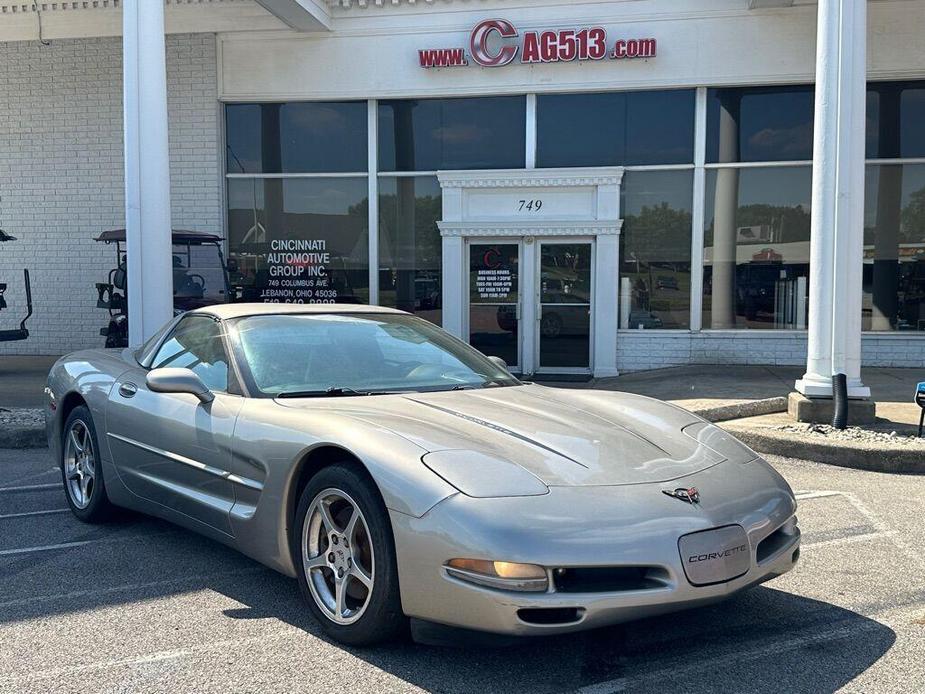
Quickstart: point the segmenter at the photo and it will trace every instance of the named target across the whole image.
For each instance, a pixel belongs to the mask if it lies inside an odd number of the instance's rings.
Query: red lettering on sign
[[[513,61],[517,53],[517,45],[504,44],[497,53],[493,53],[489,50],[488,43],[491,34],[496,33],[502,38],[511,38],[516,37],[518,33],[512,24],[506,20],[493,19],[483,21],[474,28],[470,38],[470,53],[475,62],[485,67],[494,67],[506,65]]]
[[[420,66],[426,68],[463,66],[468,65],[464,50],[460,48],[458,49],[425,49],[419,51],[419,56]]]
[[[655,57],[657,53],[657,41],[653,38],[618,39],[608,46],[607,31],[602,27],[524,32],[521,45],[512,40],[520,35],[511,22],[501,19],[490,19],[479,23],[472,31],[469,42],[469,55],[461,48],[427,49],[419,50],[419,65],[424,68],[436,68],[468,65],[468,57],[480,66],[491,67],[503,66],[513,62],[520,52],[520,62],[527,64],[612,59],[618,60]]]
[[[521,61],[524,63],[536,63],[541,62],[538,39],[536,32],[526,32],[524,36]]]

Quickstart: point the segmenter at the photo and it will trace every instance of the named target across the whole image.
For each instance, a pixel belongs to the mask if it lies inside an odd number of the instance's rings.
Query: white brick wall
[[[31,335],[27,341],[0,343],[0,354],[55,354],[104,344],[97,331],[106,324],[107,311],[96,308],[95,282],[104,280],[115,259],[115,248],[91,241],[102,229],[124,227],[122,133],[122,64],[120,39],[55,40],[47,47],[34,42],[0,43],[0,226],[19,240],[0,245],[0,281],[10,285],[6,295],[10,307],[0,313],[0,328],[17,327],[23,311],[22,268],[27,267],[32,275],[34,314],[28,325]],[[173,226],[206,230],[221,230],[222,218],[215,42],[214,34],[171,35],[167,39],[167,58]]]
[[[764,333],[759,331],[683,333],[644,331],[621,331],[618,336],[618,370],[626,372],[690,364],[791,365],[804,365],[806,360],[807,339],[805,333]],[[884,335],[871,334],[862,336],[862,365],[870,366],[925,368],[925,340],[922,336]]]

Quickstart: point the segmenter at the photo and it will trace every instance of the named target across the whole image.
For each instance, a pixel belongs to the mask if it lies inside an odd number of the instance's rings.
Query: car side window
[[[221,323],[206,316],[188,316],[179,322],[173,332],[161,346],[152,361],[152,368],[172,367],[187,368],[196,373],[210,390],[223,392],[228,390],[229,374],[229,359],[222,339],[224,330]]]

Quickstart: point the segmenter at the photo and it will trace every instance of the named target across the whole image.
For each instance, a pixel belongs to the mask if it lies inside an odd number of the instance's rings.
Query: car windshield
[[[290,397],[325,395],[361,395],[400,391],[430,391],[517,385],[519,381],[477,351],[425,320],[402,314],[321,314],[269,315],[246,317],[235,322],[238,343],[254,387],[263,395]]]

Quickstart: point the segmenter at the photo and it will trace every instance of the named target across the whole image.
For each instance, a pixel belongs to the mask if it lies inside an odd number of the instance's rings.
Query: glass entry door
[[[521,333],[519,326],[521,315],[521,287],[520,283],[521,243],[508,241],[495,243],[479,241],[469,242],[468,249],[469,308],[468,313],[469,343],[486,355],[501,357],[512,371],[521,370]]]
[[[540,241],[539,246],[539,275],[537,279],[537,318],[538,372],[590,372],[593,246],[591,241],[569,241]]]

